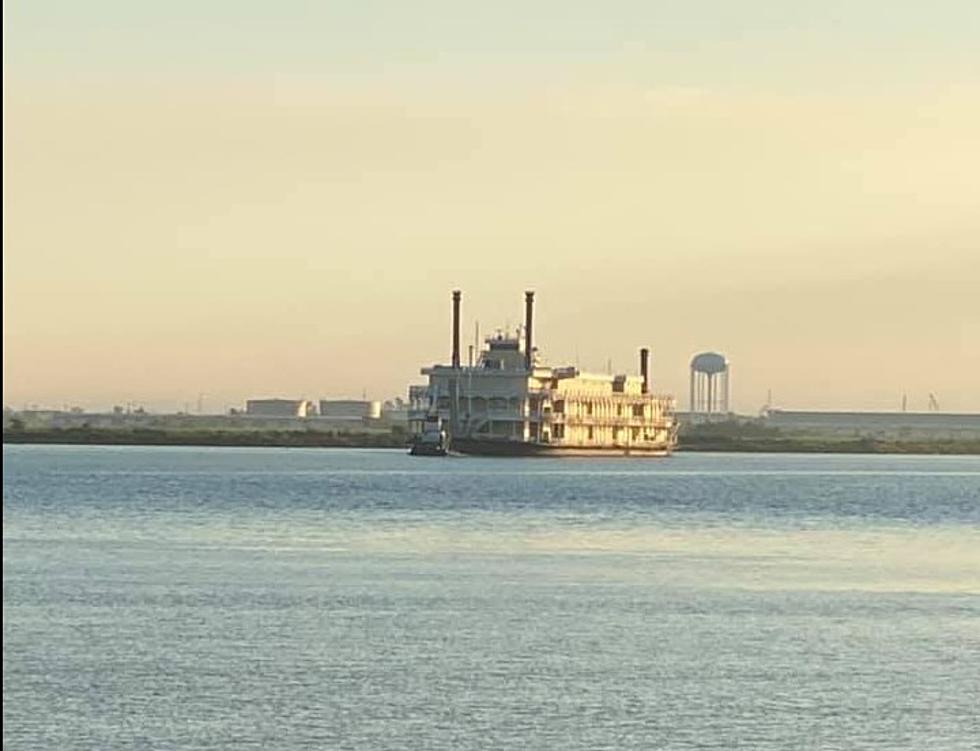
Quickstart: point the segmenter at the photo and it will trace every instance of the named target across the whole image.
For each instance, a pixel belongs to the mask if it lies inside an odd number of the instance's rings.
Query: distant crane
[[[936,397],[931,391],[928,396],[929,396],[928,409],[932,412],[936,412],[940,411],[940,406]]]

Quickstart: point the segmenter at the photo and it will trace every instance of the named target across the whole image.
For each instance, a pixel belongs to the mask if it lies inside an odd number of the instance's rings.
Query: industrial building
[[[316,405],[311,401],[300,399],[269,398],[271,399],[255,399],[247,400],[245,414],[251,416],[297,418],[306,418],[316,414]]]
[[[336,400],[320,399],[319,404],[319,416],[325,418],[359,420],[379,420],[382,416],[382,405],[380,401],[366,400]]]
[[[956,440],[980,440],[980,414],[972,413],[912,412],[847,412],[768,409],[761,419],[766,426],[790,432],[859,437],[884,438],[898,440],[926,440],[933,439]]]

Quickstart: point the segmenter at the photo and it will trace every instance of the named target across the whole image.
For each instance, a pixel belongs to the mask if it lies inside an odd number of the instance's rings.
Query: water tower
[[[723,355],[713,352],[702,352],[693,357],[690,366],[690,414],[709,418],[714,415],[724,416],[730,412],[730,365]]]

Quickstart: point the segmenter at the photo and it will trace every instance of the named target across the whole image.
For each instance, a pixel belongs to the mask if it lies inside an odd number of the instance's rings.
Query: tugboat
[[[413,456],[436,456],[440,457],[447,456],[449,452],[449,437],[446,430],[442,426],[442,421],[438,416],[434,415],[426,418],[423,431],[413,439],[409,454]]]

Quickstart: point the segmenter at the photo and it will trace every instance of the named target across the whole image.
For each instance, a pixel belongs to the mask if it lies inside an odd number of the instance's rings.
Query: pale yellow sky
[[[933,391],[945,410],[980,411],[980,76],[932,74],[932,79],[849,86],[841,69],[817,86],[758,80],[752,85],[642,80],[633,69],[657,60],[628,49],[624,56],[579,60],[557,72],[537,63],[422,70],[404,64],[358,76],[333,76],[329,66],[283,73],[131,73],[123,66],[81,73],[18,58],[4,66],[4,404],[99,407],[133,400],[161,409],[182,407],[204,393],[207,408],[223,409],[251,396],[403,395],[422,364],[448,358],[450,288],[464,289],[465,332],[519,322],[523,289],[538,290],[537,341],[549,362],[633,370],[638,346],[652,347],[657,384],[686,400],[687,362],[700,349],[722,350],[732,360],[735,407],[743,413],[758,410],[769,388],[784,407],[893,409],[907,392],[911,409],[922,408]]]

